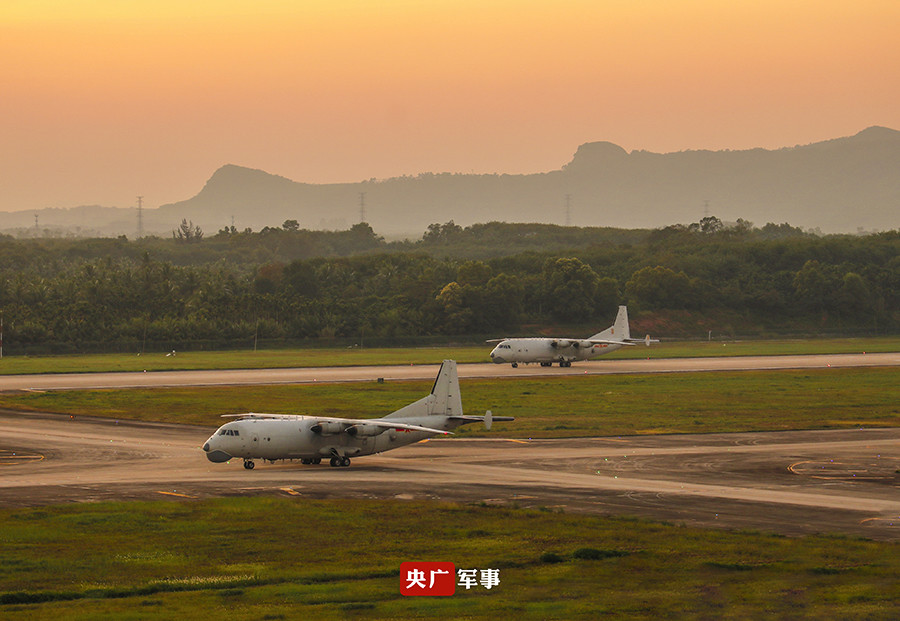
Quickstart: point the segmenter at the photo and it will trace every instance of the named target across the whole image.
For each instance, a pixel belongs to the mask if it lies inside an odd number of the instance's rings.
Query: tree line
[[[639,231],[493,223],[464,228],[450,223],[430,226],[420,241],[386,242],[365,223],[340,232],[309,232],[288,226],[259,232],[226,230],[179,245],[178,239],[0,240],[0,301],[7,348],[109,346],[140,343],[237,342],[253,338],[281,340],[365,337],[390,342],[413,337],[504,335],[565,330],[587,335],[611,322],[618,304],[628,303],[634,331],[668,337],[749,334],[884,334],[900,330],[900,231],[861,236],[808,234],[787,225],[724,224],[713,217],[696,223]],[[285,261],[284,253],[305,255]]]

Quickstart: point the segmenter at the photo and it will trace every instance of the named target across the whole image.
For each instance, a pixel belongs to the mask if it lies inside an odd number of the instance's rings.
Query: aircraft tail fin
[[[630,340],[630,331],[627,310],[627,306],[622,305],[618,307],[618,312],[613,326],[590,337],[591,339],[617,341],[626,341]]]
[[[444,360],[441,366],[429,395],[392,413],[384,418],[397,418],[431,416],[462,416],[463,412],[456,364],[455,360]]]

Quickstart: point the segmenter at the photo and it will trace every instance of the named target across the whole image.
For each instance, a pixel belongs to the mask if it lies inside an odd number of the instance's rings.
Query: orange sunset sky
[[[557,169],[570,160],[579,144],[606,139],[627,149],[666,152],[693,149],[779,148],[850,135],[874,124],[900,129],[900,4],[895,0],[589,0],[518,1],[420,0],[194,0],[6,0],[0,4],[0,211],[95,204],[129,207],[140,193],[149,207],[192,197],[217,168],[229,162],[312,183],[349,182],[427,172],[530,173]]]

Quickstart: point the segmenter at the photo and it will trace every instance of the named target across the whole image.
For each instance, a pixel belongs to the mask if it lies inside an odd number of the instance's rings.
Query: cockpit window
[[[218,435],[235,436],[239,436],[239,432],[238,430],[228,429],[221,429]]]

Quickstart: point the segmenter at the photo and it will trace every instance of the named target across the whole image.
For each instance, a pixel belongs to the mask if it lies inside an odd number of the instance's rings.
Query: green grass
[[[71,505],[0,511],[0,616],[11,618],[207,619],[219,612],[230,619],[431,618],[493,618],[511,614],[523,619],[667,618],[890,618],[898,613],[900,550],[897,544],[834,536],[783,537],[760,533],[705,530],[633,519],[569,515],[546,511],[436,503],[358,500],[324,501],[256,497],[192,502],[147,502]],[[500,569],[500,585],[489,591],[481,587],[446,598],[405,598],[399,595],[399,564],[411,560],[453,561],[459,568]]]
[[[123,354],[68,355],[31,357],[23,356],[7,356],[0,360],[0,374],[19,374],[213,369],[264,368],[436,364],[445,359],[454,359],[461,363],[489,362],[490,344],[478,346],[428,347],[422,348],[334,349],[323,348],[286,350],[181,352],[171,357],[163,353]],[[621,349],[611,354],[607,358],[663,358],[725,356],[810,354],[876,352],[900,352],[900,337],[880,337],[882,338],[767,341],[692,342],[666,342],[646,348],[642,345]]]
[[[461,436],[500,434],[513,437],[555,437],[623,435],[661,433],[700,433],[900,425],[900,368],[829,368],[817,370],[761,371],[639,375],[588,375],[553,378],[515,378],[461,381],[464,410],[474,414],[490,409],[498,416],[516,416],[516,422],[500,423],[489,433],[474,425],[458,430]],[[249,411],[355,417],[380,417],[427,394],[431,381],[413,382],[176,388],[118,390],[56,391],[41,393],[0,394],[0,407],[15,409],[218,426],[222,415]]]

